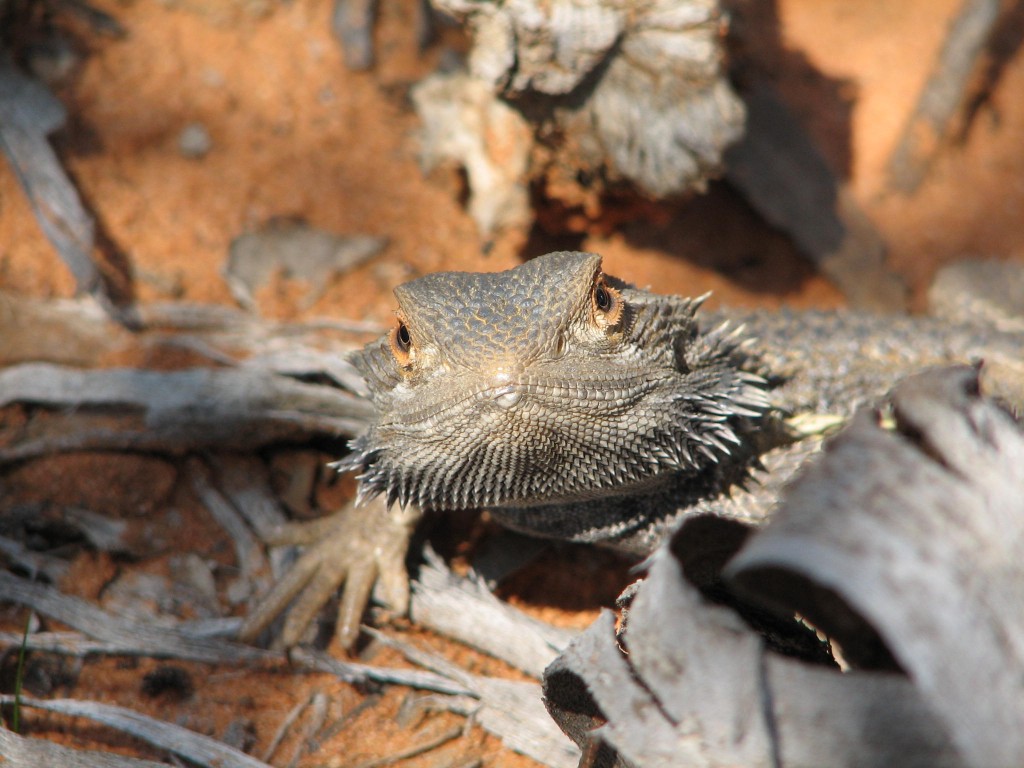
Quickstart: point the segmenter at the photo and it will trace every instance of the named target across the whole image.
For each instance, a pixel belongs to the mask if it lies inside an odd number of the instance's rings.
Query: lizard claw
[[[395,612],[404,613],[408,610],[409,590],[405,559],[411,535],[420,516],[419,508],[388,509],[384,500],[380,496],[359,509],[350,504],[333,514],[313,522],[283,525],[267,537],[267,544],[301,544],[309,546],[290,571],[252,611],[239,630],[238,639],[251,642],[287,609],[283,628],[273,644],[276,649],[296,645],[318,612],[343,583],[344,589],[338,613],[337,635],[343,649],[349,650],[357,638],[362,615],[376,585],[379,599]]]

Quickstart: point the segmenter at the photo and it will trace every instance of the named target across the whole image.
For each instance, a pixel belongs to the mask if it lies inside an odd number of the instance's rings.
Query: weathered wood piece
[[[367,630],[382,642],[399,650],[411,661],[444,676],[465,687],[478,702],[468,714],[472,714],[482,727],[499,737],[511,749],[531,757],[552,768],[570,768],[579,762],[579,751],[565,736],[545,712],[539,683],[507,680],[473,674],[434,654],[372,630]]]
[[[79,290],[94,296],[108,309],[113,310],[117,299],[111,291],[110,280],[94,259],[95,222],[85,208],[75,188],[46,137],[65,123],[66,114],[63,106],[43,84],[20,71],[8,54],[0,51],[0,145],[34,211],[41,229],[73,274]]]
[[[455,696],[450,702],[455,711],[474,716],[481,726],[503,739],[510,747],[555,768],[566,768],[577,763],[576,751],[555,727],[542,707],[539,685],[473,675],[434,656],[378,634],[379,638],[399,648],[412,660],[432,671],[384,668],[340,661],[319,653],[297,649],[289,656],[289,665],[297,671],[330,673],[348,682],[376,682],[405,685]],[[184,622],[169,624],[126,620],[50,588],[0,572],[0,600],[20,603],[83,632],[73,632],[0,635],[0,646],[17,647],[24,641],[26,649],[72,655],[103,654],[156,656],[225,664],[271,666],[285,661],[280,654],[244,646],[204,634],[203,629]],[[488,652],[535,671],[554,656],[554,648],[564,643],[568,633],[542,624],[480,592],[479,586],[467,579],[457,579],[438,562],[425,568],[427,585],[414,595],[414,612],[428,625],[455,631],[457,639],[478,645]],[[494,634],[495,626],[489,623],[497,613],[502,616],[500,631],[509,633],[503,643],[488,642],[478,637],[481,626]],[[219,621],[216,634],[234,636],[239,620]],[[461,622],[442,616],[446,610],[461,613]],[[518,647],[517,638],[533,638],[524,648]]]
[[[863,411],[788,494],[776,520],[733,561],[729,568],[741,585],[788,608],[798,610],[838,640],[844,652],[857,658],[866,647],[869,663],[879,657],[870,651],[881,644],[898,668],[904,670],[940,720],[966,762],[975,765],[1020,765],[1024,754],[1024,616],[1020,596],[1024,583],[1024,431],[1005,411],[978,396],[976,372],[968,367],[921,375],[905,381],[892,395],[892,428],[881,426],[871,412]]]
[[[138,305],[135,309],[137,326],[132,333],[109,319],[92,299],[41,300],[0,292],[0,366],[28,362],[43,362],[88,368],[109,365],[109,358],[116,355],[145,356],[165,348],[189,351],[217,365],[244,365],[299,377],[324,377],[358,393],[363,381],[345,356],[371,334],[378,335],[383,329],[379,324],[345,319],[315,319],[295,324],[264,320],[248,312],[221,306],[187,303]]]
[[[410,612],[413,621],[503,660],[539,679],[545,668],[568,643],[574,633],[556,628],[532,618],[513,607],[500,601],[479,579],[460,577],[452,573],[434,552],[426,551],[426,558],[413,585]]]
[[[267,764],[219,741],[174,724],[154,719],[132,710],[99,702],[67,699],[40,700],[22,697],[20,705],[75,717],[83,717],[124,732],[206,768],[271,768]],[[9,705],[13,703],[15,696],[3,695],[0,699],[0,703]]]
[[[684,576],[690,537],[699,525],[691,520],[654,556],[648,579],[638,588],[625,628],[617,639],[610,613],[583,634],[545,673],[545,692],[551,712],[578,744],[589,744],[597,765],[612,764],[617,755],[636,766],[701,765],[1019,765],[1024,758],[1024,685],[1024,614],[1019,597],[1024,575],[1024,429],[993,401],[979,397],[975,368],[935,370],[906,380],[892,395],[891,417],[880,421],[875,410],[864,409],[783,496],[777,516],[750,539],[724,569],[736,587],[787,614],[796,610],[835,639],[855,668],[847,674],[774,654],[729,608],[708,603]]]
[[[36,433],[0,448],[0,463],[19,461],[52,453],[79,450],[145,450],[178,454],[204,447],[247,449],[285,439],[307,438],[313,435],[337,436],[358,434],[372,411],[367,401],[334,388],[304,383],[266,371],[252,368],[199,368],[168,372],[121,369],[87,371],[46,364],[24,364],[0,370],[0,407],[16,403],[80,410],[55,414]]]
[[[894,673],[859,672],[842,675],[831,669],[806,665],[768,653],[761,639],[729,609],[709,604],[684,578],[681,563],[665,548],[659,552],[647,580],[639,588],[624,638],[616,639],[613,616],[607,612],[545,672],[545,697],[555,719],[582,746],[596,738],[608,746],[595,749],[611,765],[610,746],[633,766],[704,765],[708,766],[871,765],[963,765],[910,682]],[[887,708],[893,719],[878,716],[880,708]],[[607,722],[594,729],[594,717]]]
[[[1002,330],[1024,332],[1024,270],[1016,263],[991,259],[974,258],[955,262],[945,266],[937,272],[928,291],[929,313],[936,317],[960,319]]]
[[[282,654],[225,641],[188,622],[144,622],[128,620],[51,588],[25,581],[9,574],[0,574],[0,600],[20,604],[78,630],[74,632],[0,633],[0,647],[17,648],[24,644],[27,650],[78,656],[100,654],[177,659],[217,664],[271,667],[284,661]],[[421,670],[388,668],[341,661],[317,652],[295,649],[288,659],[290,667],[300,671],[328,673],[350,683],[376,682],[402,685],[454,695],[471,695],[471,690],[449,677]],[[217,635],[235,635],[241,619],[219,619]]]
[[[207,467],[198,458],[190,458],[186,464],[186,472],[193,489],[199,497],[205,508],[230,537],[234,545],[236,566],[239,572],[239,579],[249,594],[269,589],[271,574],[270,564],[261,541],[248,525],[242,513],[212,485]]]
[[[332,31],[341,44],[345,63],[350,70],[360,71],[370,69],[374,62],[373,27],[377,13],[378,0],[335,0],[332,12],[331,23]]]
[[[116,653],[157,657],[184,658],[211,663],[262,663],[280,658],[277,654],[249,646],[193,635],[174,626],[121,618],[79,598],[64,595],[54,588],[25,580],[0,570],[0,601],[23,605],[82,632],[92,639],[104,642]]]
[[[957,15],[952,21],[935,65],[904,128],[888,163],[889,183],[892,188],[905,194],[913,193],[925,178],[931,165],[949,137],[969,97],[969,84],[998,18],[1002,4],[999,0],[964,0]]]
[[[716,0],[651,0],[639,4],[615,0],[581,5],[567,0],[497,4],[442,0],[438,8],[467,23],[474,41],[466,73],[435,74],[418,86],[413,99],[425,124],[424,153],[429,158],[452,159],[466,167],[471,190],[470,210],[484,234],[500,226],[522,223],[523,208],[513,206],[511,219],[501,213],[501,201],[526,201],[525,184],[552,171],[566,187],[579,187],[578,178],[588,177],[595,188],[626,181],[645,193],[660,197],[699,189],[720,169],[722,150],[741,134],[744,108],[726,80],[722,66],[721,13]],[[557,185],[549,185],[549,194],[559,194]]]
[[[260,290],[269,286],[275,276],[300,280],[306,285],[306,292],[300,303],[301,308],[309,308],[319,299],[335,278],[372,258],[386,246],[386,238],[359,235],[341,236],[315,228],[303,222],[285,220],[272,222],[237,237],[231,243],[223,275],[236,301],[249,310],[258,310],[257,295]]]
[[[433,75],[418,83],[411,92],[412,101],[423,123],[420,139],[419,158],[422,169],[428,173],[437,167],[450,163],[465,171],[469,189],[468,210],[481,233],[486,235],[504,227],[522,226],[532,221],[528,191],[530,155],[534,144],[531,126],[514,108],[498,98],[490,85],[463,72]]]
[[[244,455],[217,456],[209,460],[217,476],[217,490],[223,494],[261,541],[267,541],[274,530],[286,524],[288,519],[270,487],[266,465],[256,457]],[[294,560],[294,549],[285,547],[274,547],[267,555],[274,580],[282,578],[288,565]],[[261,591],[258,584],[256,592]]]
[[[129,526],[126,521],[105,515],[79,507],[68,507],[63,509],[63,518],[77,529],[88,541],[90,545],[100,551],[107,552],[124,552],[128,550],[129,544],[127,537]]]
[[[708,606],[693,589],[680,604],[679,570],[666,579],[655,569],[638,594],[646,597],[631,614],[628,657],[624,657],[615,639],[613,618],[609,612],[547,672],[547,697],[564,728],[582,743],[591,738],[603,739],[635,766],[702,765],[885,765],[897,760],[906,765],[959,765],[934,722],[920,715],[920,703],[906,681],[894,675],[863,674],[841,677],[833,672],[766,655],[757,636],[727,610]],[[872,719],[873,709],[884,702],[895,710],[906,709],[896,734],[884,734],[890,721]],[[652,625],[647,609],[659,587],[675,599],[657,606],[660,616]],[[591,733],[588,714],[599,714],[609,722]],[[685,608],[692,620],[681,625],[678,610]],[[642,622],[646,631],[635,631]]]
[[[761,85],[753,87],[743,94],[747,112],[747,125],[743,136],[725,151],[725,177],[766,221],[789,235],[805,257],[811,261],[842,290],[852,306],[877,311],[898,311],[906,308],[906,285],[887,268],[885,241],[856,201],[847,184],[833,172],[812,139],[791,111],[771,88]]]
[[[34,576],[42,575],[51,582],[59,580],[67,571],[68,563],[63,559],[33,551],[20,542],[5,536],[0,536],[0,554],[9,561]]]
[[[70,749],[48,741],[23,737],[6,728],[0,728],[0,761],[11,766],[61,766],[65,768],[165,768],[166,764],[108,753]]]
[[[55,452],[83,450],[150,450],[178,454],[205,447],[249,449],[282,439],[351,436],[363,429],[373,409],[361,395],[364,383],[345,355],[358,344],[351,332],[365,332],[371,326],[326,320],[295,324],[266,322],[246,312],[202,305],[149,305],[136,308],[140,329],[134,335],[111,321],[89,300],[39,301],[0,293],[0,366],[0,407],[16,403],[35,407],[28,426],[16,434],[0,436],[0,463],[19,461]],[[212,366],[176,371],[117,369],[91,370],[121,356],[144,358],[167,349],[187,350]]]

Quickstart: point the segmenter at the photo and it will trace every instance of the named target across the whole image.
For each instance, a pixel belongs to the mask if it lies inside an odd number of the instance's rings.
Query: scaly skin
[[[603,274],[598,255],[560,251],[499,274],[439,273],[397,287],[398,322],[392,332],[355,355],[354,361],[366,379],[377,418],[338,468],[359,472],[359,502],[370,507],[339,514],[346,521],[323,524],[311,538],[319,542],[244,626],[241,636],[253,639],[295,594],[305,590],[280,639],[285,646],[298,642],[306,623],[346,577],[350,583],[338,629],[344,645],[351,644],[370,585],[381,573],[393,608],[404,612],[409,594],[394,585],[405,579],[400,560],[421,509],[444,510],[487,508],[504,524],[540,536],[601,543],[644,554],[686,515],[711,513],[753,522],[763,520],[782,486],[808,455],[820,447],[820,429],[793,430],[781,419],[806,411],[847,416],[859,402],[881,395],[903,375],[924,367],[986,355],[1013,365],[1011,378],[1020,381],[1021,336],[930,320],[822,313],[750,315],[749,326],[764,337],[755,343],[717,321],[702,326],[695,315],[701,301],[653,294]]]
[[[338,467],[360,471],[360,498],[384,494],[389,502],[440,510],[537,506],[643,493],[680,475],[691,476],[729,456],[768,408],[763,379],[741,369],[746,359],[735,336],[716,330],[699,335],[694,313],[700,302],[639,292],[603,275],[597,255],[562,252],[542,257],[511,271],[496,274],[442,273],[422,278],[397,288],[400,324],[391,335],[357,354],[353,361],[366,379],[378,417]]]

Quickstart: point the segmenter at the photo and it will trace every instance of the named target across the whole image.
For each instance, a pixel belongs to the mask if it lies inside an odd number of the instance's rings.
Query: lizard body
[[[601,508],[635,504],[638,497],[660,496],[681,482],[696,482],[712,468],[746,453],[745,437],[769,409],[764,379],[743,367],[748,361],[740,337],[721,326],[701,333],[695,315],[700,302],[637,290],[603,274],[599,255],[562,252],[537,259],[514,270],[498,274],[444,273],[427,276],[398,288],[399,323],[392,333],[355,356],[354,363],[365,376],[378,417],[340,467],[358,471],[362,498],[383,494],[388,502],[439,510],[487,508],[519,528],[559,538],[582,538],[586,532],[570,533],[567,520],[601,528]],[[609,518],[607,539],[630,527]]]
[[[359,499],[369,507],[352,511],[380,531],[356,535],[348,528],[318,544],[319,560],[343,559],[337,549],[378,551],[372,536],[405,535],[422,509],[448,510],[486,507],[507,526],[540,536],[607,544],[642,555],[650,551],[685,515],[709,513],[755,523],[764,519],[784,483],[821,442],[820,434],[790,430],[783,418],[805,412],[847,417],[859,403],[882,395],[902,376],[925,367],[985,356],[1010,364],[1019,383],[1022,334],[939,320],[844,313],[750,313],[742,319],[758,338],[717,316],[698,318],[699,300],[654,294],[604,274],[596,254],[559,251],[502,273],[438,273],[397,287],[398,321],[390,333],[355,355],[353,361],[365,378],[376,417],[338,468],[359,472]],[[304,599],[302,615],[283,632],[286,644],[297,641],[302,625],[346,575],[336,567],[330,577],[317,575],[317,599]],[[346,596],[343,642],[351,641],[375,573],[359,577],[355,597]],[[243,628],[243,637],[253,637],[305,582],[297,578]],[[391,583],[391,602],[402,610],[409,596],[387,572],[401,569],[402,548],[390,545],[390,561],[373,566]]]

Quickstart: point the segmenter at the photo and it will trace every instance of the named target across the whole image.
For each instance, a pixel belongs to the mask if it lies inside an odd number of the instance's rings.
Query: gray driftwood
[[[428,550],[413,587],[410,613],[414,622],[465,643],[503,660],[535,677],[539,678],[545,668],[568,643],[574,633],[556,628],[528,616],[512,606],[502,602],[477,578],[458,577],[449,570],[435,553]]]
[[[541,178],[547,170],[563,167],[591,176],[597,186],[625,181],[656,197],[699,189],[720,168],[722,150],[741,134],[744,116],[743,106],[728,84],[722,66],[721,13],[716,0],[648,0],[639,4],[616,0],[585,4],[565,0],[495,4],[458,0],[442,0],[437,7],[466,23],[474,40],[466,73],[435,74],[418,86],[413,99],[425,125],[423,152],[428,160],[449,159],[466,167],[471,193],[470,210],[483,233],[504,225],[522,223],[528,177]],[[534,140],[544,151],[532,154]],[[498,205],[504,201],[511,203],[507,212]]]
[[[147,355],[166,349],[189,351],[202,360],[221,365],[243,364],[292,375],[323,376],[349,389],[361,380],[344,355],[384,329],[377,324],[343,319],[316,319],[300,323],[281,323],[264,320],[249,313],[217,305],[181,303],[139,305],[135,309],[138,327],[132,333],[107,318],[96,303],[87,299],[41,300],[0,292],[0,365],[40,362],[90,368],[105,365],[112,355]]]
[[[25,364],[0,371],[0,405],[20,403],[60,409],[77,408],[74,413],[57,413],[29,438],[0,449],[0,463],[18,461],[64,451],[89,450],[157,451],[178,454],[202,448],[250,448],[282,440],[306,438],[315,435],[337,436],[358,434],[370,412],[366,402],[334,388],[303,383],[271,372],[243,368],[225,369],[201,368],[169,372],[117,369],[87,371],[46,364]],[[113,408],[117,415],[107,416]]]
[[[13,564],[26,571],[34,577],[42,576],[51,581],[57,581],[67,572],[68,566],[67,561],[60,558],[31,550],[21,542],[5,536],[0,536],[0,554]]]
[[[235,559],[240,578],[251,589],[268,589],[270,585],[267,581],[270,575],[270,567],[262,542],[248,525],[239,509],[235,506],[211,484],[207,468],[199,459],[193,458],[187,461],[186,472],[193,488],[207,510],[231,538],[235,548]]]
[[[270,666],[284,661],[281,654],[231,642],[222,638],[236,635],[241,619],[220,619],[213,622],[214,631],[210,631],[211,622],[143,621],[125,618],[49,587],[0,571],[0,601],[21,605],[73,628],[77,632],[50,632],[30,633],[24,637],[16,633],[0,633],[0,645],[9,648],[19,647],[24,641],[26,649],[75,656],[99,653],[115,655],[178,659],[229,665]],[[384,668],[339,661],[324,655],[296,649],[290,657],[291,665],[300,670],[332,674],[348,682],[373,681],[398,684],[451,694],[468,694],[466,687],[446,677],[422,671]]]
[[[882,237],[855,199],[849,187],[831,168],[807,131],[789,108],[769,86],[762,84],[747,89],[743,95],[747,110],[747,125],[743,136],[725,152],[725,177],[766,221],[788,234],[805,257],[811,261],[842,290],[852,306],[877,311],[897,311],[906,308],[906,288],[901,279],[886,267],[887,248]]]
[[[957,368],[930,372],[905,381],[893,394],[891,417],[880,421],[876,410],[863,410],[783,496],[779,512],[763,530],[753,535],[724,571],[737,587],[784,612],[797,610],[836,639],[855,669],[846,673],[778,656],[728,608],[709,604],[683,575],[695,521],[686,524],[654,558],[649,577],[637,591],[624,633],[617,639],[610,613],[588,630],[545,673],[548,706],[566,731],[588,749],[595,764],[611,764],[619,756],[635,766],[679,765],[1020,765],[1024,757],[1024,684],[1024,613],[1019,596],[1024,584],[1024,431],[999,405],[978,396],[976,370]]]
[[[1003,6],[1000,0],[964,0],[957,15],[952,21],[934,67],[904,128],[888,163],[889,183],[893,189],[906,194],[913,193],[923,181],[940,150],[948,143],[957,121],[962,115],[971,94],[970,86]]]
[[[363,263],[381,251],[386,245],[386,238],[363,235],[341,236],[315,228],[303,222],[285,220],[270,222],[262,227],[235,237],[230,246],[228,259],[222,274],[239,305],[251,310],[258,310],[257,293],[271,284],[274,275],[301,280],[307,285],[307,292],[299,304],[303,309],[312,306],[337,276]]]
[[[75,277],[80,290],[92,293],[99,291],[102,284],[102,277],[90,254],[94,244],[94,222],[83,206],[76,190],[68,178],[46,137],[63,125],[66,119],[66,112],[62,104],[43,84],[20,71],[6,52],[0,52],[0,143],[29,201],[44,232]]]
[[[0,598],[5,602],[23,605],[59,621],[80,631],[92,639],[107,643],[111,653],[160,657],[185,658],[212,663],[256,663],[274,661],[278,655],[262,649],[194,635],[170,625],[123,619],[79,598],[64,595],[54,588],[22,579],[5,571],[0,571]]]
[[[369,69],[373,64],[374,57],[373,42],[373,26],[376,19],[377,0],[335,0],[332,13],[331,23],[332,31],[341,44],[346,66],[350,69],[358,71]]]
[[[34,419],[16,443],[0,445],[0,463],[24,460],[55,452],[90,449],[158,451],[179,454],[202,448],[251,448],[284,439],[306,439],[313,436],[344,437],[359,433],[373,410],[359,394],[363,384],[344,356],[357,344],[350,332],[328,322],[289,325],[265,322],[244,313],[202,306],[153,306],[139,309],[140,332],[132,336],[109,321],[93,305],[83,301],[42,302],[0,295],[0,320],[4,329],[0,345],[0,388],[0,407],[17,403],[45,412],[45,418]],[[209,365],[174,372],[120,368],[91,369],[115,354],[144,355],[164,347],[187,349]]]
[[[538,683],[506,680],[472,674],[441,657],[372,630],[367,630],[381,641],[399,650],[410,660],[465,687],[476,701],[469,712],[461,709],[465,700],[455,699],[455,709],[473,715],[482,727],[501,738],[508,747],[553,768],[570,768],[578,763],[579,753],[575,746],[560,732],[544,710],[541,697],[541,689]]]
[[[166,764],[108,753],[70,749],[48,741],[20,736],[6,728],[0,728],[0,761],[12,766],[61,766],[65,768],[165,768]]]
[[[17,648],[23,643],[28,650],[78,656],[97,654],[147,656],[269,668],[285,662],[281,654],[232,643],[221,637],[235,635],[238,620],[218,620],[213,637],[206,630],[207,623],[141,621],[126,619],[53,589],[0,571],[0,597],[6,602],[20,603],[79,631],[58,633],[0,634],[0,647]],[[294,671],[328,673],[352,683],[374,682],[403,685],[448,695],[449,708],[472,717],[485,729],[502,739],[508,746],[554,768],[566,768],[577,763],[577,751],[556,728],[541,705],[540,685],[474,675],[432,655],[378,635],[427,670],[387,668],[341,661],[319,653],[296,649],[287,660]],[[566,632],[545,626],[482,592],[474,581],[454,577],[439,561],[424,567],[425,584],[414,593],[413,612],[429,626],[452,633],[454,637],[535,672],[554,657],[555,647],[566,643]],[[98,716],[110,725],[132,731],[135,713],[102,710]],[[495,633],[494,616],[501,616],[500,632],[508,634],[504,642],[494,643],[480,637],[480,627]],[[75,702],[74,712],[103,706],[88,702]],[[521,648],[514,640],[519,637],[533,640]],[[452,610],[460,615],[460,621],[450,619]]]
[[[928,291],[929,313],[936,317],[957,318],[998,329],[1019,332],[1024,331],[1024,317],[1021,310],[1024,293],[1024,270],[1012,262],[976,258],[962,260],[945,266],[937,272]]]
[[[1024,757],[1024,608],[1020,597],[1024,584],[1024,435],[1019,424],[991,402],[978,397],[976,373],[971,369],[953,369],[912,378],[896,389],[892,402],[893,428],[882,428],[870,412],[862,412],[850,428],[833,442],[823,458],[789,493],[777,518],[729,567],[740,584],[777,603],[798,610],[836,638],[847,656],[902,668],[937,716],[967,764],[997,766],[1021,765]]]
[[[616,638],[612,614],[606,613],[546,672],[545,691],[549,709],[562,726],[583,747],[595,739],[607,746],[589,747],[600,755],[599,765],[612,764],[611,747],[632,766],[668,766],[913,765],[960,765],[950,745],[909,682],[893,673],[854,673],[844,676],[823,667],[811,667],[773,655],[764,648],[762,639],[728,609],[710,605],[685,580],[680,563],[667,548],[661,550],[638,593],[624,641],[629,656],[624,655]],[[900,720],[876,716],[882,706]],[[594,731],[594,716],[608,721]]]
[[[270,768],[267,764],[219,741],[174,724],[157,720],[128,709],[97,702],[66,699],[40,700],[22,697],[20,706],[72,716],[86,718],[129,734],[141,740],[180,756],[198,765],[208,768]],[[11,705],[14,701],[13,695],[0,696],[0,703]]]
[[[465,71],[435,73],[416,86],[412,98],[422,121],[421,158],[428,169],[444,161],[464,167],[470,188],[469,211],[482,233],[530,222],[528,184],[540,181],[549,195],[595,214],[600,193],[624,182],[648,197],[665,198],[705,188],[708,179],[723,174],[767,221],[790,235],[801,252],[840,286],[854,306],[892,311],[905,308],[906,286],[886,268],[886,244],[848,188],[828,164],[799,120],[770,88],[761,84],[737,96],[726,78],[721,30],[726,22],[716,0],[650,0],[640,3],[606,0],[582,5],[568,0],[495,4],[461,0],[441,0],[439,7],[465,23],[474,41]]]

